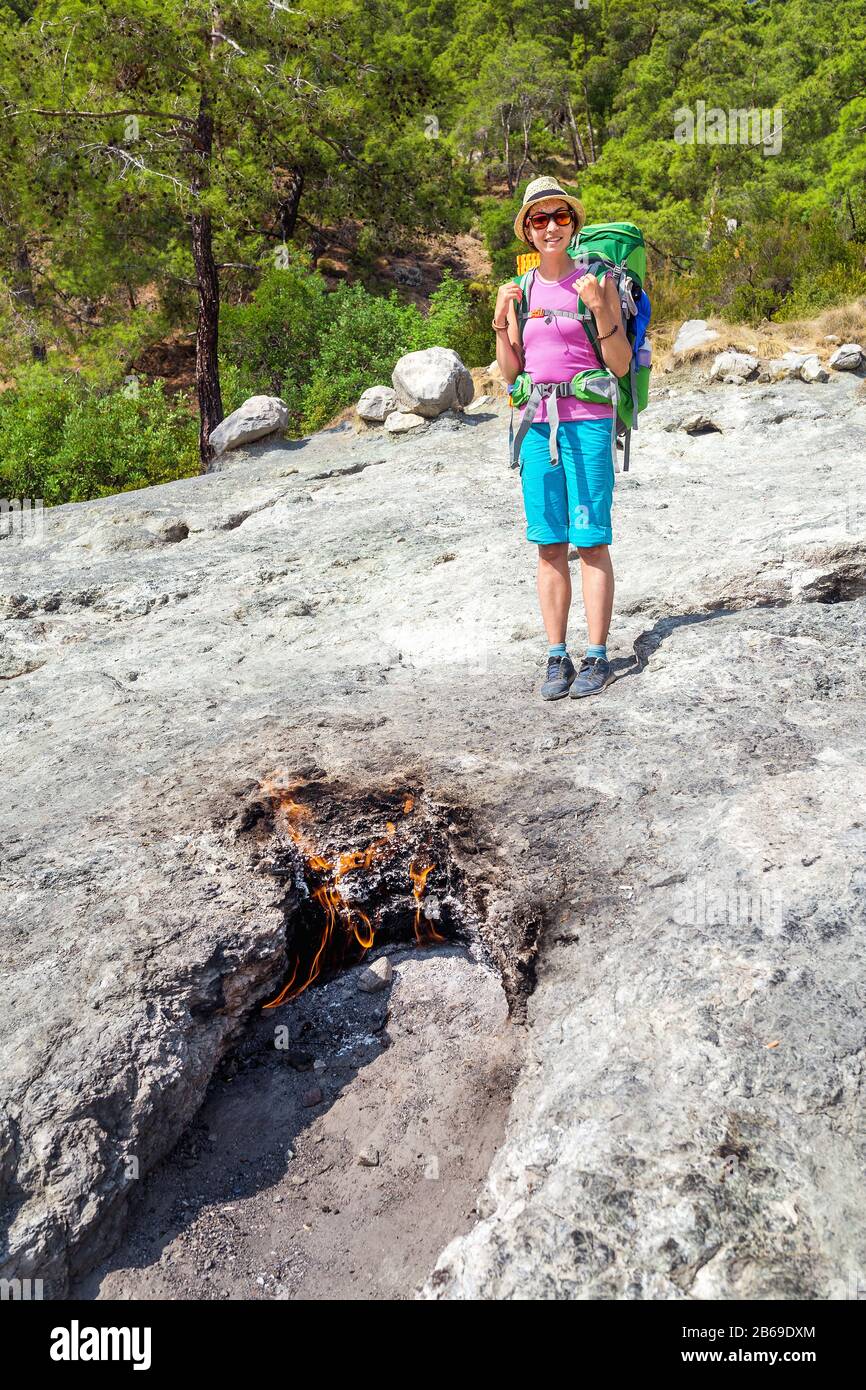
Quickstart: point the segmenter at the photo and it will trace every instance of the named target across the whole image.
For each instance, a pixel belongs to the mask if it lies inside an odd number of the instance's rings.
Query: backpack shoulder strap
[[[602,257],[595,257],[590,259],[587,265],[587,273],[596,274],[601,281],[606,274],[612,275],[617,286],[623,324],[625,326],[627,314],[627,304],[623,297],[622,282],[625,272],[611,261]],[[598,340],[598,334],[594,316],[589,309],[583,306],[586,311],[585,330],[599,364],[604,370],[608,370],[604,361]],[[578,296],[578,308],[583,302]]]
[[[521,354],[524,354],[523,333],[524,324],[529,315],[531,294],[535,276],[535,267],[515,278],[514,283],[521,287],[522,293],[520,301],[515,307]]]
[[[520,296],[520,303],[514,305],[514,315],[517,319],[517,337],[520,342],[520,357],[525,360],[525,350],[523,344],[523,326],[530,315],[530,300],[532,296],[532,286],[535,280],[535,266],[530,270],[524,270],[523,275],[514,275],[514,284],[519,285],[524,294]]]

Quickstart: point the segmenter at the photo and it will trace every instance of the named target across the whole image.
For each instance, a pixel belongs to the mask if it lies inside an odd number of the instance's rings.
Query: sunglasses
[[[572,221],[573,213],[569,207],[561,207],[552,212],[545,212],[541,211],[527,215],[525,222],[529,222],[534,229],[539,230],[546,228],[551,219],[560,227],[566,226]]]

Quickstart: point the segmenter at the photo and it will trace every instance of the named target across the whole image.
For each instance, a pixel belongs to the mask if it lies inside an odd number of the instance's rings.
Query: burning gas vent
[[[364,796],[341,793],[321,782],[285,784],[277,777],[264,785],[246,816],[271,832],[265,858],[268,871],[284,882],[289,970],[281,991],[263,1007],[270,1010],[294,999],[316,981],[332,977],[335,972],[358,963],[374,945],[403,941],[427,948],[470,936],[475,917],[462,873],[455,861],[451,838],[463,832],[458,811],[436,806],[411,787]]]

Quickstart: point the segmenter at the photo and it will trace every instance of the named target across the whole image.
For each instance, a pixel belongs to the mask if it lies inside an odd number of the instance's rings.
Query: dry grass
[[[731,324],[712,317],[706,321],[720,336],[707,345],[673,356],[672,348],[680,323],[651,324],[650,334],[654,352],[654,364],[662,369],[693,365],[728,349],[743,351],[765,359],[778,358],[789,350],[816,353],[824,363],[838,344],[826,341],[828,336],[835,336],[839,343],[853,341],[866,345],[866,299],[861,298],[826,310],[812,319],[788,321],[777,323],[766,321],[757,326]]]

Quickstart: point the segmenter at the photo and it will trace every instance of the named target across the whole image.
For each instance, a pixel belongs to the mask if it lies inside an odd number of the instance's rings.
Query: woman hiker
[[[546,678],[540,692],[544,699],[591,695],[604,689],[611,673],[606,647],[614,596],[614,578],[609,550],[614,472],[611,432],[617,427],[613,404],[587,402],[569,394],[558,398],[557,460],[552,460],[546,399],[542,401],[520,449],[520,469],[528,540],[538,545],[537,587],[541,613],[549,643]],[[586,220],[582,203],[561,188],[556,179],[541,176],[529,184],[514,224],[515,235],[540,254],[540,266],[535,275],[530,307],[576,311],[578,295],[593,314],[604,362],[617,377],[627,372],[631,358],[613,278],[584,274],[566,250]],[[520,299],[521,288],[511,281],[499,287],[493,321],[497,339],[496,359],[509,385],[525,369],[534,383],[568,382],[578,371],[598,368],[598,361],[581,322],[575,318],[529,318],[524,325],[525,362],[522,358],[514,303]],[[589,642],[577,673],[565,643],[572,588],[568,557],[569,544],[579,549],[582,592]]]

